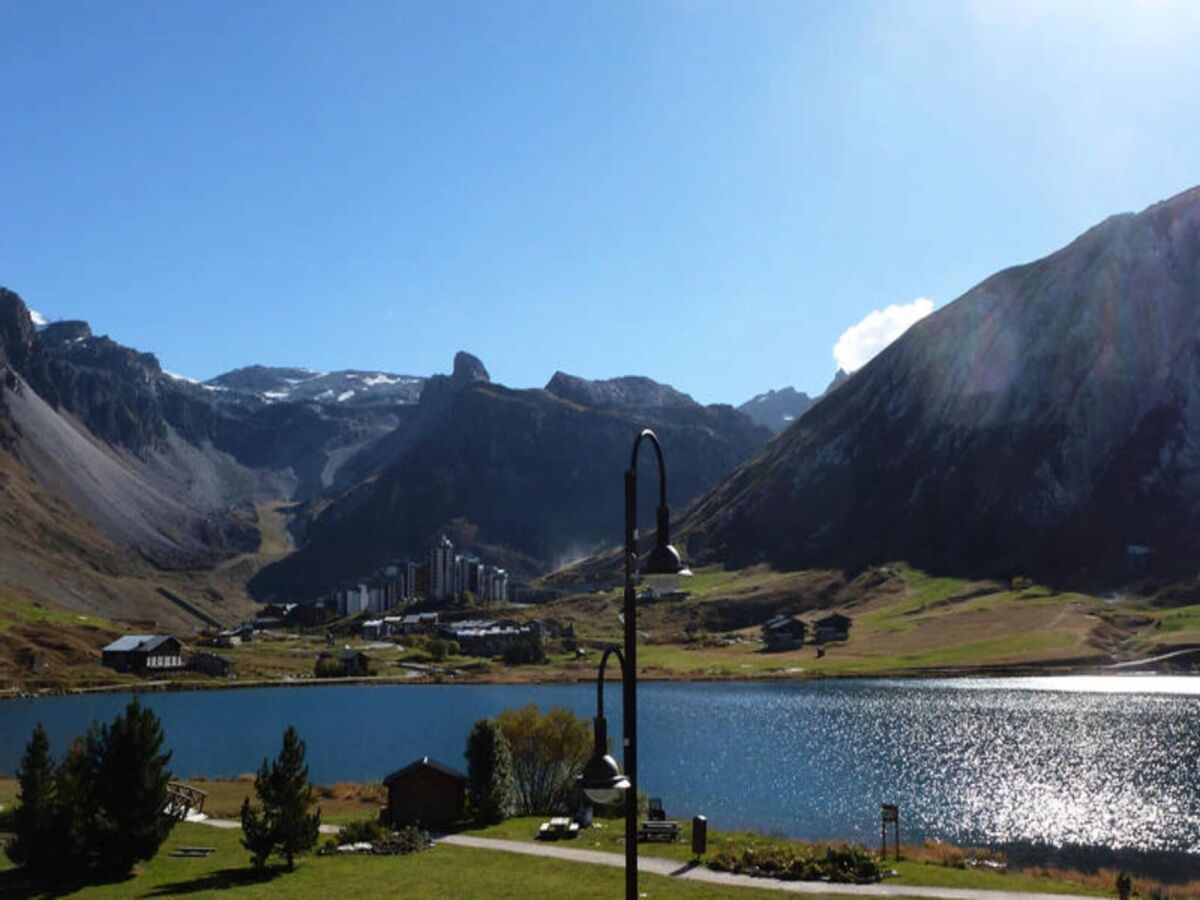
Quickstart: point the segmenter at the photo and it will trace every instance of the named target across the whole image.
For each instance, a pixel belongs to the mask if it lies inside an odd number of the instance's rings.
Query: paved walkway
[[[241,820],[236,820],[211,818],[204,814],[191,814],[184,820],[190,823],[205,825],[226,830],[241,829]],[[321,834],[330,835],[335,835],[341,832],[341,825],[323,824],[318,827]]]
[[[1078,895],[1074,895],[879,884],[867,885],[839,885],[820,882],[795,882],[718,872],[698,864],[641,855],[638,860],[639,871],[663,876],[732,887],[749,887],[786,893],[816,895],[841,895],[861,897],[926,898],[933,900],[1096,900]],[[463,847],[515,853],[620,868],[624,868],[624,855],[614,853],[579,849],[555,844],[541,844],[458,835],[446,835],[438,838],[440,842]]]
[[[882,884],[850,885],[788,881],[717,872],[697,863],[683,863],[665,858],[639,855],[638,871],[662,876],[730,887],[748,887],[785,893],[815,895],[838,895],[858,897],[921,898],[929,900],[1095,900],[1095,898],[1077,895]],[[624,868],[624,855],[615,853],[580,849],[559,844],[535,843],[460,835],[438,835],[436,841],[454,846],[519,854],[579,863]],[[241,829],[240,820],[189,817],[187,821],[224,829]],[[322,834],[338,834],[340,826],[324,824],[319,827]]]

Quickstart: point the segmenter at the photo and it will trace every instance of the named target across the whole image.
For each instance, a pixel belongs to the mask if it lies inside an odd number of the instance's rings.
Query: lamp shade
[[[622,774],[614,758],[597,750],[585,765],[582,774],[576,779],[576,785],[596,804],[611,804],[619,800],[623,794],[630,786],[629,780]]]

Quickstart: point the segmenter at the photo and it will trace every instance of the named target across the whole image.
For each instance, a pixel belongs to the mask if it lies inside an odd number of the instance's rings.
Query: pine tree
[[[481,823],[498,823],[510,813],[513,801],[512,755],[508,742],[496,719],[486,718],[475,723],[468,737],[465,755],[468,763],[468,791],[474,814]]]
[[[308,768],[304,763],[305,745],[294,728],[290,725],[284,734],[280,754],[269,766],[265,759],[255,779],[256,790],[262,807],[261,813],[255,812],[247,800],[242,807],[243,845],[252,853],[252,862],[257,866],[263,865],[270,853],[277,852],[286,858],[288,871],[294,870],[294,858],[315,846],[319,835],[320,811],[308,812],[313,803],[313,789],[308,780]]]
[[[251,805],[250,798],[245,797],[241,810],[241,819],[243,834],[242,843],[245,848],[251,852],[251,862],[256,869],[264,866],[273,848],[273,837],[265,815],[254,810]]]
[[[90,863],[97,833],[96,824],[97,815],[95,789],[95,774],[83,738],[76,738],[55,773],[57,800],[53,830],[57,851],[56,855],[62,872],[77,872]]]
[[[37,874],[45,874],[51,871],[55,862],[54,828],[57,806],[55,775],[48,737],[42,725],[38,723],[27,745],[18,773],[19,787],[18,804],[13,814],[13,829],[15,836],[6,847],[7,854],[12,861]]]
[[[85,747],[94,777],[93,788],[96,806],[95,843],[103,865],[124,874],[135,862],[152,858],[165,840],[175,821],[165,814],[170,774],[167,768],[171,754],[162,752],[164,737],[158,717],[135,698],[111,724],[89,734]]]

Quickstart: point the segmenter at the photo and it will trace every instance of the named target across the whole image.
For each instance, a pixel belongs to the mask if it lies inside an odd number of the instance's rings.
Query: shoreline
[[[116,693],[168,693],[279,688],[295,688],[341,686],[534,686],[594,683],[594,675],[589,671],[587,677],[576,677],[560,670],[550,677],[500,679],[462,674],[424,675],[270,679],[157,680],[131,683],[111,683],[80,687],[57,686],[25,691],[17,687],[0,689],[0,701],[42,699],[53,697]],[[639,673],[638,683],[677,682],[699,683],[750,682],[854,682],[870,680],[928,681],[950,679],[1027,678],[1066,676],[1103,676],[1137,679],[1164,675],[1200,679],[1200,671],[1180,672],[1151,665],[1145,668],[1050,663],[887,670],[867,673],[807,673],[803,672],[727,674],[652,671]]]

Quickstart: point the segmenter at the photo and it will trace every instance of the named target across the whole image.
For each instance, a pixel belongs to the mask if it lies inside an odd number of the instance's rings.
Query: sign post
[[[887,833],[889,823],[894,827],[894,841],[895,859],[900,860],[899,827],[899,809],[897,804],[882,804],[881,819],[881,855],[882,859],[887,859]]]

